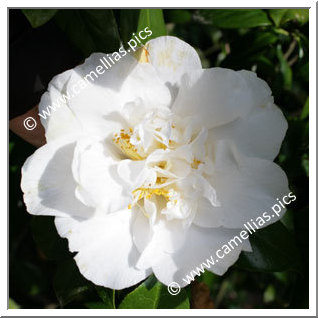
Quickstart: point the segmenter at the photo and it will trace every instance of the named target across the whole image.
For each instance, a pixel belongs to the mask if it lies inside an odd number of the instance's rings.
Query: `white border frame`
[[[163,315],[184,316],[207,316],[211,315],[226,316],[270,316],[274,315],[281,316],[316,316],[316,19],[317,5],[315,1],[269,0],[256,3],[252,1],[230,1],[224,0],[216,2],[197,0],[194,7],[209,8],[212,4],[214,8],[224,8],[228,7],[241,8],[247,7],[256,8],[278,8],[289,7],[310,8],[309,33],[309,57],[310,61],[309,84],[310,89],[309,100],[310,109],[309,124],[309,138],[310,152],[309,161],[310,177],[309,204],[310,210],[309,263],[309,297],[310,309],[220,309],[216,310],[210,309],[191,310],[183,309],[178,310],[170,309],[165,310],[147,309],[118,310],[92,309],[7,309],[8,291],[8,258],[5,263],[2,258],[1,267],[0,312],[1,316],[119,316],[127,315],[132,316],[159,316]],[[6,96],[6,100],[2,100],[0,129],[2,130],[1,136],[2,152],[8,147],[8,125],[7,121],[8,115],[5,107],[8,103],[8,76],[4,70],[8,70],[8,51],[7,28],[8,24],[7,15],[8,8],[20,7],[57,7],[62,8],[78,5],[82,7],[102,7],[109,3],[104,1],[92,0],[88,2],[75,3],[68,0],[45,1],[45,6],[43,1],[33,0],[27,2],[21,1],[7,1],[1,6],[0,25],[2,43],[7,43],[6,48],[0,51],[2,68],[1,87],[1,97]],[[3,205],[0,225],[1,241],[1,255],[7,255],[8,249],[8,216],[6,212],[8,205],[8,190],[6,178],[1,178],[1,196]],[[130,8],[133,3],[136,8],[145,7],[178,8],[179,1],[162,0],[155,3],[143,0],[133,2],[118,0],[112,3],[113,8],[125,7]],[[2,168],[8,177],[8,156],[2,155],[0,160]],[[186,0],[182,2],[182,8],[193,7],[193,1]]]

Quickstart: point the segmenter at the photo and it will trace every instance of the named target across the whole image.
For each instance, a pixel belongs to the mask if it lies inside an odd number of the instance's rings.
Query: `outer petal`
[[[60,139],[54,142],[51,142],[38,149],[34,154],[27,159],[22,168],[22,174],[21,187],[24,194],[24,201],[27,207],[28,212],[35,215],[76,216],[84,218],[89,217],[94,211],[82,204],[75,196],[76,183],[73,177],[71,169],[75,144],[63,139]]]
[[[145,45],[148,52],[149,59],[149,63],[153,65],[162,81],[172,87],[176,85],[179,86],[181,77],[186,73],[191,70],[201,69],[202,68],[200,59],[194,48],[185,42],[175,37],[169,36],[164,36],[151,40]]]
[[[152,226],[150,230],[141,230],[140,225],[142,224],[145,225],[145,220],[141,223],[140,217],[139,215],[139,220],[134,224],[133,231],[134,241],[137,243],[137,247],[141,254],[140,258],[137,265],[140,268],[146,268],[151,267],[154,263],[155,258],[156,260],[156,255],[162,252],[172,253],[178,250],[183,245],[187,235],[187,231],[183,227],[182,223],[178,220],[172,220],[168,222],[161,218]],[[141,237],[145,231],[145,235],[144,239]],[[150,227],[150,224],[147,225]]]
[[[234,146],[224,142],[218,142],[215,151],[215,155],[214,170],[208,179],[215,190],[220,204],[219,208],[211,205],[210,210],[205,207],[203,213],[198,212],[194,221],[197,225],[204,227],[213,227],[221,225],[227,228],[243,228],[245,223],[260,216],[266,211],[271,215],[271,207],[277,203],[276,198],[281,198],[289,193],[288,182],[286,175],[280,167],[271,161],[257,158],[245,157],[236,151]],[[285,210],[281,212],[280,217],[274,216],[263,225],[266,226],[278,220],[284,213]],[[218,222],[214,222],[217,217]]]
[[[233,244],[235,248],[222,258],[217,258],[216,255],[217,250],[222,248],[223,245],[228,243],[235,236],[239,234],[239,231],[221,228],[213,229],[205,229],[194,226],[191,226],[183,247],[177,252],[172,254],[164,253],[157,257],[156,261],[152,268],[155,275],[161,282],[167,285],[173,282],[177,282],[182,287],[188,284],[187,280],[187,276],[204,262],[212,256],[216,263],[207,269],[218,275],[223,275],[231,265],[233,265],[238,258],[240,253],[244,246],[244,240],[237,246]],[[224,252],[220,255],[223,256]]]
[[[72,252],[78,252],[75,258],[77,264],[82,275],[97,285],[113,289],[120,289],[127,288],[136,284],[147,277],[151,273],[150,269],[146,270],[139,270],[135,266],[139,253],[133,243],[130,229],[133,214],[127,209],[101,217],[96,217],[83,221],[78,221],[72,218],[56,218],[55,223],[59,233],[63,237],[68,238],[69,243],[69,247]]]
[[[39,105],[39,113],[41,122],[44,127],[46,132],[45,134],[47,142],[67,135],[74,136],[74,138],[82,132],[82,127],[77,117],[69,107],[67,100],[63,95],[67,96],[67,85],[72,75],[73,70],[69,70],[54,77],[49,84],[48,89],[42,96]]]
[[[272,99],[270,90],[263,86],[259,90],[255,90],[253,85],[250,85],[250,80],[240,73],[228,69],[216,68],[193,71],[187,74],[183,77],[179,93],[172,109],[177,114],[181,116],[192,116],[194,121],[196,121],[199,127],[205,126],[208,129],[228,123],[240,117],[244,117],[255,107],[260,107],[267,104]]]
[[[248,113],[246,117],[236,119],[236,120],[230,123],[210,130],[209,135],[210,142],[214,142],[217,140],[233,140],[237,146],[239,150],[247,156],[256,157],[272,160],[277,156],[283,139],[287,129],[287,122],[281,110],[271,102],[270,102],[259,107],[254,107],[252,111]],[[263,99],[266,100],[267,84],[256,77],[255,73],[244,71],[238,72],[249,80],[249,85],[256,91],[263,92],[264,96]]]

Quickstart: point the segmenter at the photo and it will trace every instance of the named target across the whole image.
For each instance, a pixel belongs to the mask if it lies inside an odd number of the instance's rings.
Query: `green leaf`
[[[113,290],[106,288],[98,286],[95,286],[97,292],[99,296],[102,300],[105,307],[106,308],[114,309],[116,308],[115,303],[115,290]]]
[[[21,308],[13,299],[9,298],[9,307],[8,305],[9,309],[19,309]]]
[[[302,112],[300,116],[300,120],[301,118],[302,120],[307,118],[309,114],[309,97],[307,97],[305,104],[302,110]]]
[[[267,227],[260,230],[258,230],[250,236],[250,241],[252,246],[253,252],[242,252],[238,261],[236,264],[240,268],[253,271],[261,271],[270,272],[283,271],[289,269],[299,270],[300,259],[299,252],[296,247],[293,236],[291,234],[281,222],[277,222]]]
[[[162,9],[142,9],[141,8],[138,22],[137,33],[138,33],[142,30],[144,30],[147,26],[152,32],[152,34],[144,40],[143,41],[142,39],[143,43],[148,42],[148,41],[157,37],[166,35],[166,29]]]
[[[265,291],[264,290],[263,299],[264,303],[269,303],[275,300],[275,297],[276,291],[273,285],[268,285]]]
[[[127,47],[127,44],[129,40],[133,38],[133,33],[137,30],[140,11],[139,9],[123,9],[119,10],[119,31],[121,39],[122,40],[125,47]]]
[[[273,60],[269,54],[270,50],[276,53],[275,49],[275,45],[278,40],[278,36],[271,29],[265,30],[261,30],[260,29],[258,33],[255,29],[251,29],[243,35],[234,38],[231,42],[231,46],[230,53],[224,60],[221,65],[222,67],[234,69],[238,70],[241,69],[250,69],[254,66],[258,67],[257,68],[256,72],[261,74],[274,72],[275,66],[273,63]]]
[[[276,26],[280,26],[282,24],[281,22],[285,14],[287,13],[288,9],[269,9],[268,11],[270,16],[274,22]]]
[[[307,9],[269,9],[269,14],[276,26],[279,26],[284,24],[289,21],[294,20],[301,24],[308,22],[309,18],[309,10]]]
[[[200,9],[199,14],[204,17],[204,19],[211,23],[214,26],[222,28],[250,28],[254,27],[272,25],[271,21],[268,19],[267,15],[263,10],[259,9]]]
[[[96,52],[111,53],[118,50],[120,46],[120,39],[116,21],[112,10],[80,9],[73,9],[71,10],[60,10],[55,18],[59,26],[67,35],[74,44],[76,46],[82,51],[85,57],[89,56],[91,53]]]
[[[9,144],[9,154],[11,154],[15,146],[15,143],[10,141]]]
[[[89,291],[91,287],[90,283],[81,275],[75,262],[74,259],[69,259],[59,264],[56,274],[54,278],[53,285],[55,292],[61,306],[62,307],[74,300],[83,300],[85,297],[85,293]]]
[[[58,234],[54,222],[54,217],[46,216],[33,216],[31,226],[34,240],[40,249],[45,255],[48,259],[53,260],[57,260],[69,257],[70,253],[69,253],[66,239],[62,239]]]
[[[280,165],[286,173],[288,175],[290,184],[294,184],[296,180],[303,177],[306,173],[306,172],[302,163],[303,155],[308,154],[309,130],[309,125],[308,120],[300,120],[299,118],[289,119],[288,125],[288,129],[280,152],[279,159]]]
[[[30,23],[33,28],[36,28],[41,26],[48,22],[49,20],[53,18],[56,13],[57,13],[58,9],[22,9],[23,14],[24,14]]]
[[[307,153],[302,156],[302,160],[301,164],[304,170],[307,177],[309,177],[309,157]]]
[[[186,291],[183,289],[181,289],[180,293],[176,295],[171,295],[168,291],[166,286],[162,284],[152,275],[147,279],[133,291],[126,296],[123,300],[119,307],[121,309],[189,309],[189,300]]]
[[[192,18],[192,14],[188,11],[183,9],[167,9],[169,10],[164,10],[164,14],[167,20],[167,21],[180,24],[186,23],[190,22]]]

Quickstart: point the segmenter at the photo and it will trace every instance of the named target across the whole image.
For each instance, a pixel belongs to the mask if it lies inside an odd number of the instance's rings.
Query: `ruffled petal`
[[[80,93],[73,96],[69,103],[70,107],[79,119],[82,125],[88,133],[104,136],[130,126],[130,122],[134,122],[135,115],[139,117],[147,111],[154,108],[165,108],[169,106],[171,102],[171,95],[168,88],[164,85],[157,75],[154,69],[150,64],[138,63],[136,59],[128,54],[124,56],[107,70],[99,76],[96,70],[108,58],[106,54],[100,53],[93,53],[83,64],[76,67],[68,84],[68,89],[72,91],[72,87],[84,82],[86,86]],[[141,114],[136,114],[135,109],[142,110]]]
[[[178,220],[171,220],[167,222],[162,217],[157,220],[157,222],[150,227],[150,224],[148,224],[149,230],[146,230],[146,235],[143,240],[140,236],[141,236],[143,232],[137,232],[141,229],[137,225],[141,223],[136,223],[133,229],[135,240],[138,244],[139,248],[142,248],[140,257],[137,264],[137,268],[146,269],[150,267],[155,263],[157,258],[163,253],[171,253],[175,252],[180,249],[183,245],[187,236],[187,231],[183,226],[182,222]],[[145,219],[144,224],[145,226]]]
[[[67,95],[67,84],[72,76],[73,70],[69,70],[54,77],[49,84],[47,91],[42,96],[39,105],[39,114],[41,123],[45,129],[45,134],[47,142],[66,136],[73,136],[74,139],[82,133],[82,127],[80,122],[76,116],[69,107],[67,97],[62,97]]]
[[[74,153],[74,158],[72,168],[74,177],[78,184],[76,188],[76,195],[80,201],[89,206],[96,208],[102,208],[105,213],[110,213],[127,207],[130,202],[130,196],[125,195],[123,182],[119,177],[117,173],[118,165],[120,161],[113,157],[107,146],[107,142],[103,140],[101,141],[97,141],[91,138],[83,138],[77,142]]]
[[[40,114],[47,110],[48,105],[53,106],[53,110],[49,106],[50,114],[46,119],[41,118],[41,122],[45,126],[47,142],[68,134],[76,135],[82,132],[104,136],[123,127],[128,126],[129,116],[124,117],[127,106],[149,109],[157,107],[168,107],[171,102],[171,95],[169,90],[158,77],[153,67],[149,64],[138,63],[134,57],[128,54],[124,55],[113,65],[109,66],[106,61],[109,61],[109,55],[101,53],[94,53],[82,64],[71,70],[56,76],[49,85],[48,92],[43,95],[39,108]]]
[[[73,218],[63,218],[59,217],[55,218],[55,223],[59,234],[68,239],[70,251],[77,252],[75,260],[82,275],[89,280],[98,285],[113,289],[120,289],[127,288],[136,284],[147,277],[151,273],[150,269],[145,270],[137,269],[135,265],[139,257],[139,253],[133,243],[131,232],[131,225],[133,216],[130,210],[127,209],[106,215],[92,218],[84,221],[80,221]]]
[[[273,160],[277,155],[286,132],[287,128],[287,122],[281,110],[271,102],[266,103],[267,98],[270,94],[270,90],[267,84],[262,80],[256,77],[256,73],[245,71],[240,71],[239,73],[248,81],[249,85],[255,92],[259,92],[259,106],[255,107],[244,117],[239,118],[232,122],[227,124],[210,130],[209,135],[209,142],[214,142],[217,140],[233,140],[240,152],[247,156],[263,158],[264,159]]]
[[[233,242],[233,249],[227,249],[228,253],[226,255],[224,245],[228,245],[229,241],[240,234],[238,230],[231,230],[222,228],[210,229],[206,229],[195,226],[191,226],[187,234],[186,240],[182,248],[175,253],[161,253],[155,260],[152,267],[154,273],[158,280],[167,285],[173,282],[177,282],[182,287],[191,283],[191,272],[199,267],[204,262],[211,267],[206,266],[202,269],[208,270],[218,275],[223,275],[231,265],[235,263],[238,258],[241,251],[245,245],[244,240],[235,239],[237,245]],[[211,255],[214,261],[214,265],[208,263],[207,259],[211,260]],[[218,250],[222,250],[218,253],[220,256],[218,258],[216,254]]]
[[[270,90],[265,89],[262,85],[261,89],[255,90],[255,85],[250,85],[250,79],[246,79],[245,73],[236,72],[228,69],[218,68],[213,68],[188,72],[182,79],[181,86],[178,95],[172,109],[177,115],[184,116],[191,116],[199,127],[203,126],[208,129],[228,123],[240,117],[244,117],[255,107],[260,107],[273,100]]]
[[[71,167],[74,153],[75,143],[64,139],[60,139],[49,143],[40,148],[31,156],[27,159],[22,168],[22,174],[21,187],[24,194],[24,201],[29,213],[37,215],[71,216],[78,216],[84,218],[88,217],[94,213],[92,209],[87,207],[78,200],[75,195],[76,183],[73,177]]]
[[[252,219],[254,220],[265,212],[272,215],[271,210],[272,206],[277,203],[277,198],[281,198],[289,193],[288,182],[286,175],[282,169],[276,164],[270,161],[258,158],[246,157],[239,153],[231,143],[219,141],[217,144],[215,151],[214,171],[207,178],[215,190],[220,206],[205,206],[202,212],[199,209],[193,223],[203,227],[213,227],[221,225],[227,228],[244,228],[244,224]],[[275,215],[265,222],[262,226],[266,226],[279,220],[283,215],[286,209],[282,209],[279,217]]]

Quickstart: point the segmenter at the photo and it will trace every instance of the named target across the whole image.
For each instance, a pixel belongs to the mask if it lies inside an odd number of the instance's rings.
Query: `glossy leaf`
[[[133,37],[133,33],[135,33],[137,29],[140,11],[139,9],[121,9],[119,13],[119,31],[121,39],[125,48],[126,47],[129,40]]]
[[[58,24],[71,40],[83,53],[85,57],[89,56],[91,53],[96,52],[110,53],[118,50],[120,46],[120,39],[117,24],[112,10],[78,9],[74,9],[70,10],[62,10],[57,14],[55,18]]]
[[[307,9],[269,9],[269,14],[276,26],[279,26],[284,24],[289,21],[294,20],[300,23],[301,24],[308,22],[309,18],[309,10]]]
[[[142,9],[141,8],[138,22],[137,33],[139,33],[139,31],[144,30],[147,26],[152,32],[152,34],[143,41],[145,42],[149,41],[151,39],[161,36],[166,35],[166,29],[163,14],[162,9]]]
[[[306,101],[301,114],[300,119],[304,119],[308,117],[309,113],[309,97],[307,97]]]
[[[168,293],[167,286],[162,284],[152,275],[147,279],[139,286],[125,297],[119,307],[121,309],[181,309],[185,309],[189,308],[189,300],[186,292],[183,288],[178,295],[172,295]]]
[[[222,63],[222,66],[232,68],[236,66],[236,65],[241,68],[250,69],[252,65],[256,64],[257,65],[261,63],[266,65],[272,70],[274,69],[273,62],[266,57],[262,53],[269,50],[267,49],[272,46],[278,41],[278,37],[274,32],[268,31],[263,31],[258,33],[248,32],[237,39],[233,39],[231,43],[231,54],[228,55]]]
[[[9,307],[8,305],[9,309],[19,309],[21,308],[13,299],[9,298]]]
[[[250,236],[250,241],[254,252],[242,252],[236,265],[241,268],[253,271],[259,271],[272,272],[281,271],[289,269],[299,269],[299,251],[297,250],[295,242],[291,234],[281,222],[277,222],[267,227],[260,230],[258,230]]]
[[[266,12],[260,9],[200,9],[199,14],[204,17],[204,19],[211,23],[213,26],[223,28],[250,28],[254,27],[271,25],[272,23],[268,18]]]
[[[115,290],[113,290],[99,286],[95,286],[97,292],[99,296],[102,300],[105,307],[105,308],[109,308],[112,309],[116,308],[115,303]]]
[[[30,23],[33,28],[35,28],[39,27],[43,25],[53,18],[55,14],[56,14],[58,10],[56,9],[22,9],[23,14],[24,14]]]
[[[180,24],[186,23],[191,21],[192,17],[192,14],[187,10],[181,9],[173,9],[169,10],[165,10],[165,16],[167,19],[167,21]]]

